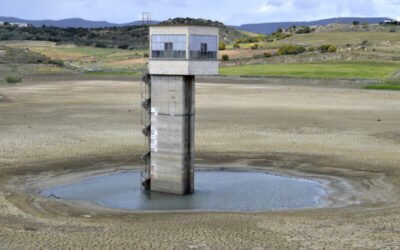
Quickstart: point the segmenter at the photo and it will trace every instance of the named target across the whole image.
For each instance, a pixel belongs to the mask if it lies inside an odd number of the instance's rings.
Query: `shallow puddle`
[[[190,210],[213,211],[264,211],[321,206],[323,196],[327,193],[319,182],[295,178],[286,177],[257,172],[213,171],[197,171],[195,177],[195,193],[191,195],[179,196],[144,191],[140,185],[140,173],[136,171],[127,172],[91,177],[76,183],[55,187],[41,191],[41,195],[60,199],[89,201],[105,207],[133,210]]]

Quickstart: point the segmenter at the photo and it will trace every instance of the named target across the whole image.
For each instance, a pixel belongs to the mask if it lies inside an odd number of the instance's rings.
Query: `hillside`
[[[116,27],[100,28],[64,28],[45,26],[47,27],[28,27],[6,26],[0,26],[0,41],[20,40],[37,41],[49,41],[59,43],[72,43],[81,46],[89,46],[101,48],[139,49],[147,48],[148,42],[148,26],[138,25],[133,26]],[[220,28],[220,36],[222,40],[228,43],[232,42],[237,39],[249,37],[251,34],[239,31],[227,26],[222,23],[214,21],[201,19],[181,18],[175,18],[163,22],[163,24],[170,24],[179,23],[194,24],[211,25]]]
[[[275,22],[248,24],[243,24],[239,26],[228,26],[230,27],[244,31],[266,34],[270,34],[274,32],[279,28],[284,28],[286,29],[293,26],[324,26],[337,23],[342,24],[350,24],[354,21],[357,21],[361,23],[365,23],[374,24],[379,23],[385,20],[392,20],[391,18],[379,17],[372,18],[348,17],[341,18],[333,18],[314,21],[306,22]],[[10,17],[4,17],[0,16],[0,22],[25,23],[30,24],[35,27],[49,26],[63,28],[97,28],[118,27],[142,25],[142,21],[138,20],[127,23],[112,23],[105,21],[93,21],[80,18],[74,18],[58,20],[33,20]],[[161,22],[153,20],[149,24],[157,24]],[[186,18],[175,18],[174,20],[183,20]],[[202,20],[206,22],[210,20]]]
[[[390,25],[369,25],[337,24],[325,26],[320,26],[307,30],[303,27],[291,28],[269,35],[265,35],[237,30],[220,22],[204,19],[177,18],[164,21],[164,25],[184,24],[193,25],[208,25],[220,28],[221,40],[226,42],[226,50],[220,51],[219,58],[229,57],[221,61],[221,73],[229,75],[252,75],[335,78],[346,77],[362,78],[368,75],[368,79],[398,81],[400,56],[400,26]],[[88,29],[84,28],[32,27],[24,28],[8,25],[0,28],[0,43],[3,47],[0,52],[3,56],[0,61],[0,74],[5,76],[37,74],[53,72],[83,72],[87,74],[120,76],[121,75],[139,75],[146,71],[148,35],[148,26],[113,27]],[[16,48],[21,50],[7,50],[7,48]]]
[[[108,28],[97,28],[95,29],[79,28],[37,27],[25,27],[7,26],[5,27],[0,27],[0,41],[6,41],[15,40],[22,41],[26,40],[31,41],[48,41],[60,43],[70,43],[81,46],[89,46],[101,48],[141,49],[147,47],[148,28],[143,26],[112,27]]]
[[[35,27],[49,26],[63,28],[95,28],[116,27],[133,26],[138,25],[142,25],[142,21],[135,21],[127,23],[118,24],[116,23],[112,23],[104,21],[93,21],[87,20],[80,18],[74,18],[58,20],[33,20],[23,19],[11,17],[0,17],[0,21],[4,22],[19,23],[25,23],[30,24]],[[158,21],[150,21],[150,24],[154,24],[159,23]]]
[[[349,17],[344,18],[333,18],[314,21],[306,22],[283,22],[267,23],[249,24],[245,24],[238,26],[231,26],[240,30],[258,33],[265,34],[270,34],[274,32],[279,28],[283,28],[286,29],[293,26],[324,26],[332,24],[351,24],[355,21],[361,23],[376,24],[384,21],[385,20],[393,20],[390,18],[379,17],[377,18],[369,18]]]

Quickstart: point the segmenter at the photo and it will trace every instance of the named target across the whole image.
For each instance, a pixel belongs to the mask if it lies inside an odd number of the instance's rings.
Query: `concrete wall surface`
[[[194,76],[165,76],[151,75],[151,141],[150,145],[151,151],[151,191],[163,192],[182,195],[194,192],[194,123],[195,119],[194,106],[195,101],[194,98],[195,85]]]
[[[151,59],[149,62],[149,74],[174,75],[218,75],[219,61],[205,61],[183,60],[170,60],[162,59],[164,60]]]

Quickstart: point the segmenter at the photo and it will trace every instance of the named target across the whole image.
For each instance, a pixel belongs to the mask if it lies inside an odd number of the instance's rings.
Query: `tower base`
[[[180,195],[189,194],[194,192],[194,147],[195,101],[195,76],[181,76],[151,75],[151,122],[150,145],[151,156],[150,157],[150,190],[154,191]]]

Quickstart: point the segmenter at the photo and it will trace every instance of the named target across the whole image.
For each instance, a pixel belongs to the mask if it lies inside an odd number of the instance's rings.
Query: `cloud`
[[[396,17],[400,11],[400,0],[354,0],[350,1],[346,0],[321,0],[317,1],[313,0],[284,0],[280,1],[274,0],[264,0],[255,3],[255,7],[251,10],[251,14],[243,14],[242,16],[247,18],[249,22],[270,22],[293,21],[307,21],[335,17],[344,17],[348,16],[353,17]]]
[[[260,13],[274,13],[280,10],[280,11],[284,11],[293,8],[292,3],[293,2],[289,1],[270,0],[264,2],[259,6],[255,9],[255,12]]]
[[[155,6],[153,7],[160,6],[179,7],[179,8],[184,7],[189,7],[188,0],[134,0],[133,2],[138,5],[141,6]]]

